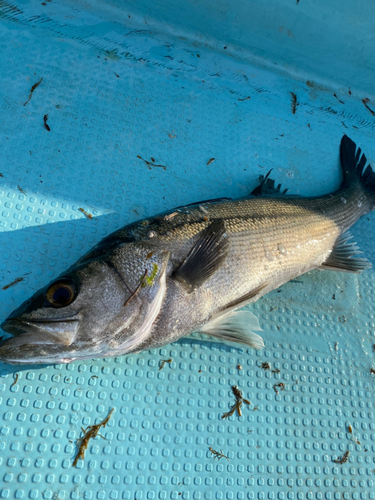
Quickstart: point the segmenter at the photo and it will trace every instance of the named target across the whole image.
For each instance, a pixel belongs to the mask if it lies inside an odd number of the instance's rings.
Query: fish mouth
[[[62,324],[79,321],[73,316],[56,318],[40,319],[35,319],[23,318],[22,316],[14,318],[12,317],[5,320],[0,326],[5,332],[10,334],[15,337],[29,333],[38,333],[46,327],[51,324],[57,323]],[[44,340],[48,343],[48,337]]]
[[[32,319],[20,317],[16,318],[9,318],[0,325],[2,329],[13,336],[0,342],[0,361],[13,364],[28,364],[37,363],[46,364],[68,362],[71,360],[68,353],[75,350],[74,343],[79,327],[79,318],[69,317],[48,319]]]
[[[7,333],[9,333],[15,337],[27,332],[27,328],[25,328],[25,325],[22,329],[23,322],[15,319],[13,320],[14,319],[10,320],[6,320],[0,325],[2,329],[3,330]]]

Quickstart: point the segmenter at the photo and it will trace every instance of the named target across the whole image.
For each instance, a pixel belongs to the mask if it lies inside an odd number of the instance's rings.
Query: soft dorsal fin
[[[348,231],[338,237],[331,253],[327,259],[318,269],[355,273],[360,273],[364,270],[371,268],[371,264],[366,258],[354,257],[360,253],[361,253],[357,245],[354,241],[350,242],[349,241],[352,237],[351,233]]]
[[[228,245],[229,245],[224,221],[221,219],[216,219],[206,228],[202,232],[199,238],[183,262],[174,272],[172,276],[186,288],[189,293],[209,279],[221,266],[227,255]]]

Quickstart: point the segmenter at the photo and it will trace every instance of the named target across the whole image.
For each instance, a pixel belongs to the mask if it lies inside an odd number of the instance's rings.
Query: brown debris
[[[78,210],[84,214],[88,219],[92,219],[93,218],[92,214],[88,213],[87,211],[82,208],[78,208]]]
[[[375,112],[369,107],[367,103],[371,101],[367,98],[363,98],[365,99],[362,99],[362,101],[366,108],[369,110],[373,117],[374,115],[375,117]]]
[[[79,459],[84,459],[86,449],[87,449],[90,439],[94,438],[99,435],[99,431],[101,427],[105,427],[111,417],[112,413],[113,413],[114,409],[112,409],[109,414],[101,423],[87,427],[84,431],[83,427],[82,430],[83,434],[84,432],[84,436],[78,439],[77,444],[79,450],[75,458],[73,463],[73,467],[76,467]]]
[[[51,131],[51,130],[47,122],[48,118],[48,114],[45,114],[43,118],[44,122],[44,125],[47,131]]]
[[[163,369],[166,363],[171,363],[172,361],[172,357],[171,359],[165,360],[160,360],[159,363],[159,371]]]
[[[32,97],[33,93],[38,86],[39,86],[43,79],[43,77],[42,77],[39,82],[38,82],[32,86],[28,99],[23,105],[26,106],[26,105],[30,100]]]
[[[238,101],[242,102],[250,99],[252,97],[248,96],[244,98],[238,98]]]
[[[20,192],[26,196],[26,193],[19,185],[17,186]]]
[[[213,158],[209,159],[206,165],[208,166],[209,165],[216,160],[214,159],[216,158]]]
[[[145,272],[141,278],[140,282],[135,291],[133,292],[124,280],[124,283],[131,295],[130,296],[125,302],[123,307],[127,306],[131,299],[134,298],[139,291],[144,285],[144,280],[147,275],[148,271],[146,268]]]
[[[350,450],[346,451],[344,455],[341,457],[337,459],[333,460],[333,462],[338,464],[342,464],[346,462],[347,462],[349,455],[349,451]]]
[[[17,283],[21,282],[26,278],[22,277],[19,277],[14,280],[14,281],[7,285],[2,288],[4,290],[6,290],[11,287],[16,285]]]
[[[241,407],[244,402],[248,405],[252,404],[248,400],[243,398],[242,393],[243,392],[239,390],[237,386],[232,386],[232,391],[236,399],[235,403],[229,411],[229,412],[224,413],[221,418],[224,419],[228,418],[230,416],[237,410],[238,416],[242,417]]]
[[[19,376],[18,373],[16,373],[14,378],[14,382],[11,384],[10,388],[14,387],[17,383],[18,381]]]
[[[333,96],[342,104],[346,104],[344,102],[340,100],[336,94],[334,92]]]
[[[375,369],[373,368],[371,368],[370,371],[371,374],[375,374]]]
[[[214,455],[214,459],[217,458],[218,460],[218,461],[222,458],[226,458],[229,462],[229,458],[220,450],[220,452],[215,451],[212,447],[209,447],[210,452]]]
[[[290,93],[292,97],[292,113],[294,114],[296,113],[296,109],[299,105],[299,103],[297,101],[297,95],[295,93],[291,92]]]
[[[166,166],[157,164],[153,163],[155,162],[150,162],[144,159],[139,155],[137,155],[137,159],[138,158],[145,162],[149,169],[151,170],[151,166],[163,168],[165,170],[166,170]]]
[[[279,395],[279,392],[278,387],[280,390],[281,391],[285,390],[285,384],[281,382],[282,383],[277,384],[276,383],[273,387],[277,395],[278,393]]]

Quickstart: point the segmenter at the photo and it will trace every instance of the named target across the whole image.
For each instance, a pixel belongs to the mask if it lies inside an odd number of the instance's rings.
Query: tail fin
[[[342,185],[349,185],[356,181],[359,181],[371,200],[372,202],[372,208],[375,209],[375,174],[370,165],[366,165],[367,161],[366,157],[351,139],[344,135],[341,141],[340,148],[340,160],[343,172],[343,181]]]

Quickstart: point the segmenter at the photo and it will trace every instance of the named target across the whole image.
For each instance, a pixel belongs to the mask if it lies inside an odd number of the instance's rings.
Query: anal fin
[[[371,263],[365,258],[354,257],[361,253],[358,246],[354,241],[350,242],[349,241],[352,237],[351,233],[348,231],[338,237],[330,255],[324,263],[318,269],[325,270],[347,272],[359,274],[363,271],[372,267]]]

